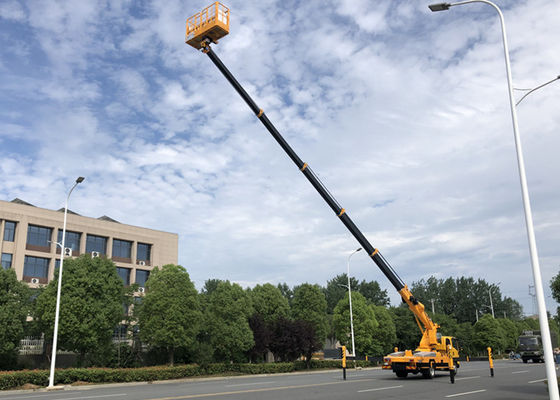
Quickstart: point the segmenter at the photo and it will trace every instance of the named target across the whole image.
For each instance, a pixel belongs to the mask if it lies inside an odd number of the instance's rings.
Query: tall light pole
[[[56,359],[58,328],[60,305],[62,278],[65,247],[65,238],[67,218],[68,204],[69,198],[75,187],[85,179],[84,177],[78,177],[68,193],[65,204],[63,228],[61,248],[61,259],[58,274],[58,280],[56,304],[55,315],[53,338],[53,342],[49,380],[48,388],[54,388],[54,375]]]
[[[488,289],[489,296],[490,302],[490,306],[493,319],[494,318],[495,318],[493,303],[491,290],[492,290],[493,287],[491,285]],[[501,282],[500,281],[497,285],[501,284]]]
[[[491,1],[485,0],[471,0],[454,3],[445,3],[433,4],[429,6],[430,10],[434,12],[447,10],[451,7],[473,3],[483,3],[489,5],[495,9],[500,19],[504,52],[510,106],[514,137],[517,155],[518,166],[525,216],[527,234],[534,281],[537,298],[539,314],[539,321],[545,359],[548,384],[548,388],[551,400],[560,400],[557,379],[553,357],[553,353],[545,302],[540,268],[534,232],[532,215],[527,185],[524,162],[518,126],[517,118],[516,105],[514,97],[510,62],[505,23],[503,15],[499,7]]]
[[[347,272],[348,286],[349,300],[350,316],[351,330],[352,352],[352,357],[355,357],[355,346],[354,331],[353,323],[352,300],[351,294],[350,275],[350,268],[349,270],[350,262],[350,258],[356,253],[363,249],[360,247],[354,251],[350,254],[347,260]]]

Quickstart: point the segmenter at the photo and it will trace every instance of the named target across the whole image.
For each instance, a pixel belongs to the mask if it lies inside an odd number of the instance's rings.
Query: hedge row
[[[268,374],[298,371],[307,369],[306,363],[302,361],[291,363],[238,364],[216,364],[200,365],[192,364],[188,365],[133,368],[73,368],[56,370],[55,377],[55,384],[71,384],[75,382],[104,383],[153,381],[186,378],[187,377],[229,374]],[[0,390],[4,390],[16,388],[29,384],[40,386],[48,386],[49,370],[24,370],[22,371],[0,371]],[[326,369],[341,368],[341,360],[331,360],[325,361],[311,360],[310,369]],[[357,365],[362,367],[371,366],[371,363],[364,361],[356,361]]]

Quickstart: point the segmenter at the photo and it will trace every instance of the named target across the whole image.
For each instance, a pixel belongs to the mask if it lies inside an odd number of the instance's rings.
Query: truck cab
[[[542,341],[539,331],[525,331],[522,336],[518,337],[519,345],[519,352],[524,363],[527,363],[530,359],[535,363],[540,362],[544,362],[544,355]]]

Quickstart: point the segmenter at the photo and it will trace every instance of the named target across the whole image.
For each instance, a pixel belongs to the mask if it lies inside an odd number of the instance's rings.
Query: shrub
[[[208,364],[201,366],[194,364],[171,366],[162,366],[135,368],[73,368],[57,370],[55,376],[55,384],[71,384],[77,381],[95,383],[105,383],[150,381],[176,379],[198,376],[236,374],[263,374],[284,373],[309,369],[304,361],[297,361],[293,363],[272,363],[252,364],[220,363]],[[20,371],[6,371],[0,372],[0,391],[20,387],[26,384],[33,384],[39,386],[48,386],[49,370],[24,370]],[[313,369],[328,369],[341,368],[341,360],[312,360],[309,367]],[[357,366],[363,367],[372,366],[374,363],[363,361],[356,361]],[[352,366],[350,361],[347,366]]]

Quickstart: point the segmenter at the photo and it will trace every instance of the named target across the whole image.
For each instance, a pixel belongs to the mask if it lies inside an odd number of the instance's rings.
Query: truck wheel
[[[528,361],[529,360],[524,358],[523,361],[523,363],[527,363]]]
[[[408,374],[408,372],[406,371],[397,371],[395,372],[397,377],[400,378],[406,378]]]
[[[434,363],[432,362],[430,362],[430,364],[429,368],[422,371],[423,377],[426,379],[433,379],[435,375],[435,370]]]

